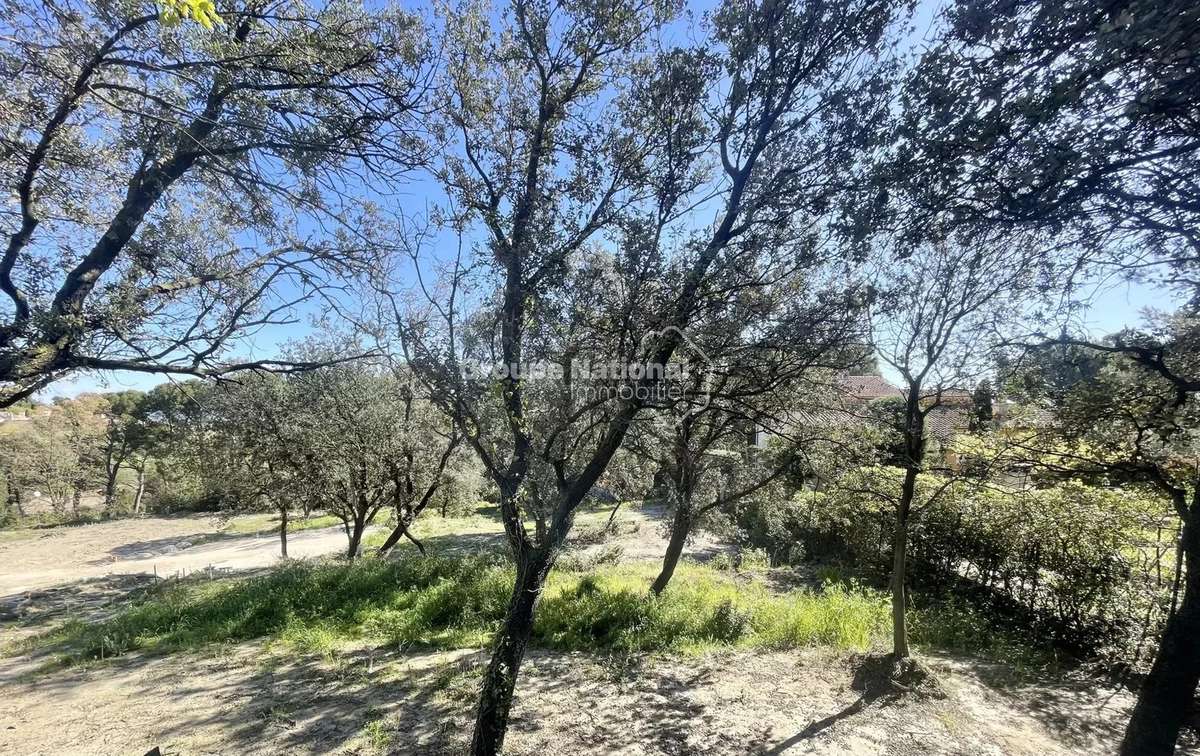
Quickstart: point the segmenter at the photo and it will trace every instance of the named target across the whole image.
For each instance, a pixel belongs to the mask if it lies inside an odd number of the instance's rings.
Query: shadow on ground
[[[1085,668],[1060,668],[1047,671],[1027,670],[1016,672],[1008,666],[984,659],[977,659],[972,662],[973,675],[991,692],[1037,719],[1067,742],[1084,743],[1099,741],[1118,743],[1123,733],[1123,726],[1127,720],[1129,700],[1137,691],[1125,691],[1111,679],[1094,673]],[[1200,752],[1200,719],[1182,732],[1179,747],[1181,753]]]
[[[104,620],[157,580],[153,575],[139,574],[113,574],[56,587],[17,593],[0,597],[0,606],[13,613],[0,626],[7,628],[18,626],[39,629],[65,619],[78,619],[91,622]]]
[[[338,751],[375,722],[379,737],[391,741],[388,753],[455,753],[461,747],[445,724],[451,704],[440,695],[448,676],[446,654],[413,655],[398,662],[398,655],[375,649],[343,654],[331,660],[317,656],[295,659],[263,652],[255,643],[217,655],[193,655],[183,658],[128,657],[96,669],[69,671],[10,688],[16,695],[36,695],[68,707],[90,687],[89,703],[75,708],[68,722],[64,716],[60,731],[37,736],[56,752],[77,752],[95,742],[103,752],[144,753],[158,746],[163,754],[202,752],[251,754],[260,753],[328,753]],[[117,731],[106,718],[115,714],[122,725]],[[18,731],[35,726],[16,718]],[[86,740],[88,729],[104,740]],[[30,733],[9,732],[6,737],[34,736]],[[136,701],[136,708],[121,706],[123,701]]]
[[[253,539],[258,534],[252,533],[199,532],[191,535],[185,535],[139,541],[121,545],[110,549],[105,557],[87,562],[92,565],[108,564],[120,560],[132,560],[147,559],[174,554],[193,547],[207,544],[240,539]]]

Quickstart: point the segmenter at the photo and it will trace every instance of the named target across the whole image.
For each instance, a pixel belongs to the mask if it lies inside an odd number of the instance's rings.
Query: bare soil
[[[697,657],[531,652],[521,673],[506,754],[1027,754],[1039,756],[1112,753],[1133,696],[1085,677],[1019,679],[1003,666],[970,658],[925,657],[946,697],[899,695],[869,685],[869,657],[816,649],[790,652],[730,652]],[[369,647],[346,649],[331,656],[299,655],[257,641],[167,657],[136,654],[85,667],[33,675],[37,660],[22,656],[0,658],[0,754],[143,754],[157,745],[163,754],[457,754],[465,750],[483,651],[438,652]],[[0,544],[0,596],[18,596],[30,614],[25,622],[0,624],[6,640],[70,617],[93,621],[119,609],[128,593],[152,579],[146,573],[269,566],[276,558],[278,543],[270,536],[225,536],[215,518],[181,517],[132,520],[60,529]],[[619,547],[623,559],[658,559],[664,544],[658,513],[634,510],[624,515],[617,535],[576,547],[581,555]],[[289,541],[292,555],[328,553],[345,547],[341,530],[296,532]],[[714,539],[701,537],[688,549],[693,556],[709,556],[731,548]],[[583,533],[604,523],[598,515],[579,524]]]
[[[930,660],[948,694],[945,699],[864,695],[855,683],[859,657],[816,651],[718,654],[700,658],[653,658],[531,652],[521,675],[506,754],[1026,754],[1042,756],[1111,753],[1131,696],[1084,681],[1001,682],[992,666],[971,660],[937,657]],[[382,649],[364,649],[329,658],[288,658],[265,651],[259,643],[204,654],[165,658],[125,658],[111,664],[5,684],[9,694],[0,701],[0,752],[28,754],[135,754],[159,746],[164,754],[453,754],[465,751],[480,652],[403,653]]]
[[[18,538],[0,542],[0,603],[15,600],[22,593],[80,580],[123,574],[154,574],[165,577],[205,570],[230,570],[267,566],[279,558],[279,540],[274,534],[232,536],[220,532],[226,520],[212,516],[177,516],[140,518],[26,531]],[[294,532],[288,538],[289,555],[296,558],[324,555],[346,547],[346,537],[340,527]]]

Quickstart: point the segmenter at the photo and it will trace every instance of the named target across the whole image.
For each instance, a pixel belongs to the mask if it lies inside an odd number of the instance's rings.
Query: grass
[[[39,530],[61,527],[78,526],[96,523],[102,521],[101,511],[96,509],[82,508],[77,516],[72,512],[57,512],[49,511],[29,514],[22,517],[12,516],[2,527],[1,532],[9,534],[19,534],[19,537],[32,537],[37,535]],[[16,540],[10,536],[9,540]]]
[[[679,566],[671,584],[660,599],[649,594],[647,588],[657,571],[657,565],[633,565],[601,568],[582,575],[561,574],[550,584],[540,607],[534,634],[540,645],[566,650],[588,649],[699,652],[722,646],[783,649],[810,646],[863,649],[882,636],[887,627],[887,605],[882,594],[855,587],[830,586],[820,591],[795,591],[780,595],[756,583],[748,583],[704,566],[689,564]]]
[[[369,722],[363,730],[363,736],[370,753],[386,753],[392,741],[392,737],[383,719],[376,719]]]
[[[229,521],[221,532],[232,535],[244,535],[278,533],[279,527],[279,518],[277,514],[263,513],[265,514],[248,515],[235,518]],[[341,521],[333,515],[320,515],[307,518],[297,517],[289,518],[288,529],[289,534],[300,531],[325,528],[340,525]]]
[[[512,569],[501,558],[485,556],[463,558],[403,556],[394,560],[365,559],[350,565],[335,562],[287,564],[255,577],[217,580],[187,580],[158,587],[118,615],[99,623],[72,622],[30,641],[28,647],[56,651],[62,665],[107,658],[138,649],[164,653],[265,637],[300,651],[326,652],[356,638],[404,646],[457,648],[485,646],[503,616],[513,579]],[[887,633],[887,600],[877,592],[855,587],[773,594],[766,588],[702,566],[681,564],[671,587],[658,599],[647,592],[655,565],[606,566],[584,573],[554,572],[540,604],[533,643],[554,649],[700,652],[719,647],[786,648],[815,645],[863,649]]]
[[[91,662],[137,650],[163,654],[261,638],[293,650],[330,655],[351,641],[437,648],[477,648],[487,645],[503,617],[513,582],[513,570],[500,553],[421,556],[404,550],[390,560],[367,558],[354,562],[289,562],[253,577],[172,581],[152,588],[119,613],[100,623],[70,622],[4,650],[8,654],[41,649],[55,654],[53,666]],[[859,650],[886,646],[891,634],[887,594],[829,574],[823,588],[778,593],[761,580],[749,578],[742,567],[768,569],[750,554],[744,566],[682,563],[664,596],[652,597],[647,588],[657,573],[658,563],[619,564],[620,552],[616,547],[585,560],[566,554],[550,578],[538,610],[533,644],[558,650],[700,653],[720,648],[787,649],[813,646]],[[967,604],[944,603],[910,612],[910,635],[918,647],[989,655],[1012,665],[1035,667],[1045,661],[1045,652],[998,632]],[[459,517],[424,517],[417,522],[418,537],[497,532],[495,520],[483,509]],[[238,519],[236,532],[256,532],[271,515]],[[337,521],[328,516],[294,522],[307,528],[325,527]],[[607,509],[597,509],[595,519],[607,518]],[[368,537],[381,541],[387,533],[377,532]]]
[[[1048,642],[1039,644],[996,627],[996,621],[960,598],[951,598],[941,600],[917,611],[909,611],[908,625],[910,640],[916,645],[948,652],[983,656],[1003,663],[1010,673],[1016,677],[1057,667],[1064,661]]]

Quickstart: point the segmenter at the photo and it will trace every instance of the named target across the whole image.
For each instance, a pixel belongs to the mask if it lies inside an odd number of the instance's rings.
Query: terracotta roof
[[[926,418],[926,432],[940,441],[945,441],[960,433],[966,432],[970,429],[971,412],[967,408],[943,405],[930,411]]]
[[[857,399],[867,401],[882,398],[898,398],[903,396],[902,390],[880,376],[870,375],[843,375],[838,378],[838,387],[847,394]]]
[[[939,400],[944,404],[955,404],[959,405],[966,404],[973,404],[973,392],[959,389],[946,389],[941,392]],[[932,400],[935,396],[931,395],[928,399]]]

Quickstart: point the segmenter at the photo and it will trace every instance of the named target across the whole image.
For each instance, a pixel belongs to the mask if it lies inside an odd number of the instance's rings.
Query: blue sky
[[[1081,324],[1094,337],[1139,324],[1141,311],[1147,308],[1172,310],[1175,302],[1168,293],[1160,288],[1140,283],[1119,283],[1095,295],[1090,305],[1081,315]],[[55,396],[73,396],[85,392],[131,389],[147,389],[169,380],[178,380],[167,376],[120,371],[114,372],[78,374],[55,383],[38,394],[39,400],[47,400]],[[312,333],[311,319],[320,312],[311,306],[307,312],[298,313],[300,323],[286,327],[272,327],[241,343],[237,351],[240,356],[253,355],[259,357],[275,356],[285,342],[300,340]],[[436,184],[426,179],[419,178],[382,198],[371,186],[360,186],[362,194],[390,208],[400,209],[410,216],[424,214],[429,202],[436,202],[443,196]],[[937,12],[947,4],[947,0],[922,0],[912,20],[912,31],[905,43],[910,54],[919,52],[925,40],[931,38]],[[713,5],[712,0],[702,0],[687,5],[696,18]],[[666,35],[687,34],[686,20],[672,25]]]
[[[1119,283],[1095,294],[1090,304],[1081,314],[1081,324],[1091,336],[1096,337],[1140,324],[1141,314],[1145,309],[1172,310],[1179,304],[1177,297],[1160,287],[1137,283]],[[54,383],[38,395],[39,400],[46,401],[55,396],[74,396],[82,393],[131,389],[146,390],[172,379],[166,376],[135,373],[124,371],[81,374]],[[264,334],[254,343],[255,350],[273,354],[283,342],[302,338],[312,332],[307,323],[286,329],[276,329],[277,333]]]

